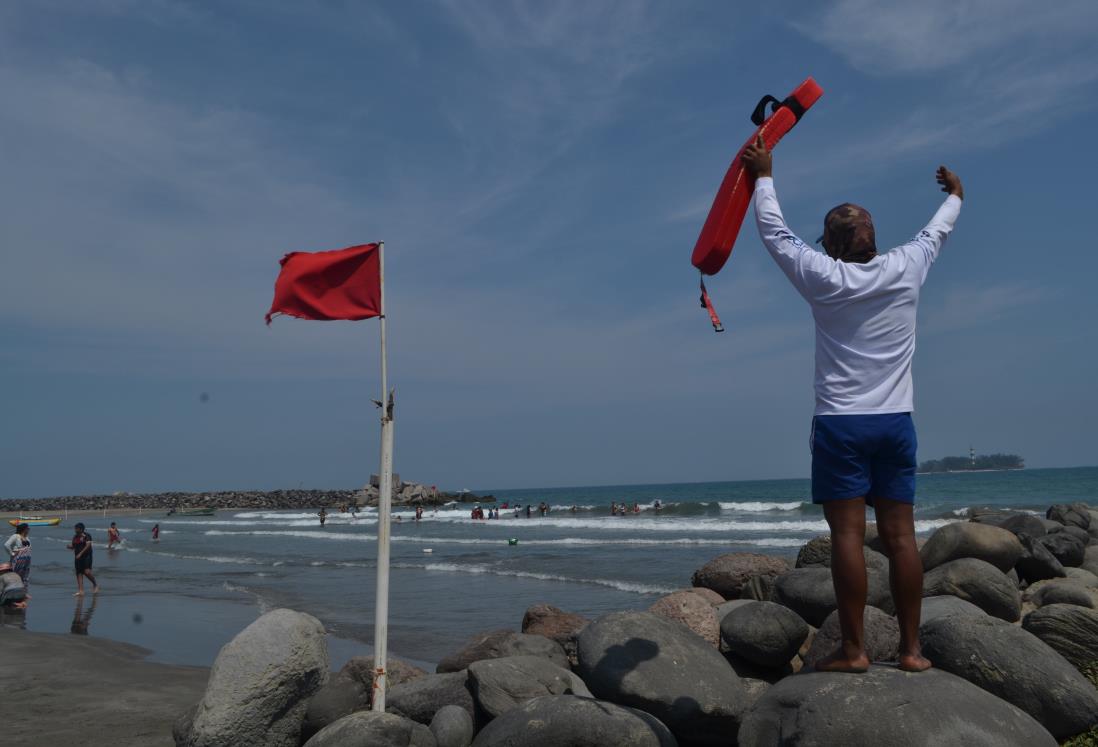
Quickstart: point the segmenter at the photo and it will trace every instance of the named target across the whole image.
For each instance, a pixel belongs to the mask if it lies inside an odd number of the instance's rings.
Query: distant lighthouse
[[[975,453],[974,448],[970,445],[969,453],[970,459],[970,465],[974,467],[975,465]]]

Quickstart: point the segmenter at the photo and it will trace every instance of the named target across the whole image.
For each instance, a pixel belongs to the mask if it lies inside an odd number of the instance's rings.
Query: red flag
[[[273,316],[279,313],[310,320],[359,320],[379,316],[381,312],[381,286],[379,244],[371,243],[332,251],[314,252],[293,252],[284,256],[280,262],[282,268],[276,281],[274,299],[270,310],[266,316],[266,324],[270,324]]]

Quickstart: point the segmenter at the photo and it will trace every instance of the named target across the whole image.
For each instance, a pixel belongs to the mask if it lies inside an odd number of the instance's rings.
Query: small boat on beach
[[[9,519],[8,523],[13,526],[17,526],[22,523],[26,523],[29,526],[55,526],[61,523],[61,517],[20,516],[22,517]]]
[[[170,509],[167,514],[169,516],[211,516],[215,514],[215,508],[200,507],[197,508]]]

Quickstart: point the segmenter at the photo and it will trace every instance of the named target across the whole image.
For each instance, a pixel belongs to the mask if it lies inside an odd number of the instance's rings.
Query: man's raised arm
[[[952,231],[961,208],[964,195],[963,187],[958,176],[943,165],[939,167],[936,173],[936,180],[944,191],[949,195],[926,226],[920,231],[918,235],[904,246],[904,250],[910,256],[924,265],[923,274],[924,281],[931,264],[935,261],[943,244]]]
[[[760,135],[744,152],[743,159],[746,166],[756,177],[754,197],[757,224],[762,242],[776,262],[803,297],[807,299],[818,295],[827,284],[826,279],[834,268],[835,261],[825,255],[810,248],[788,228],[781,212],[774,187],[772,175],[772,157]]]

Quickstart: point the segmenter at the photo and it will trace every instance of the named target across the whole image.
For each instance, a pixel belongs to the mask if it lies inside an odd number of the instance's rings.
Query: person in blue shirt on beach
[[[777,264],[811,308],[816,330],[815,375],[816,404],[811,433],[813,503],[821,504],[832,535],[832,573],[842,637],[839,649],[815,665],[821,671],[865,672],[870,663],[865,652],[863,617],[867,594],[867,575],[863,550],[867,504],[874,508],[880,537],[890,561],[890,582],[901,634],[899,665],[905,671],[924,671],[932,665],[921,653],[919,638],[923,576],[922,562],[915,542],[914,509],[917,438],[911,415],[913,408],[912,361],[915,347],[916,313],[921,288],[959,214],[964,194],[960,179],[943,165],[937,170],[936,179],[948,196],[929,222],[912,240],[885,253],[877,253],[873,220],[866,209],[846,202],[827,212],[820,241],[826,253],[816,252],[791,232],[784,221],[774,188],[771,154],[760,137],[744,151],[743,161],[755,177],[755,212],[762,242]]]

